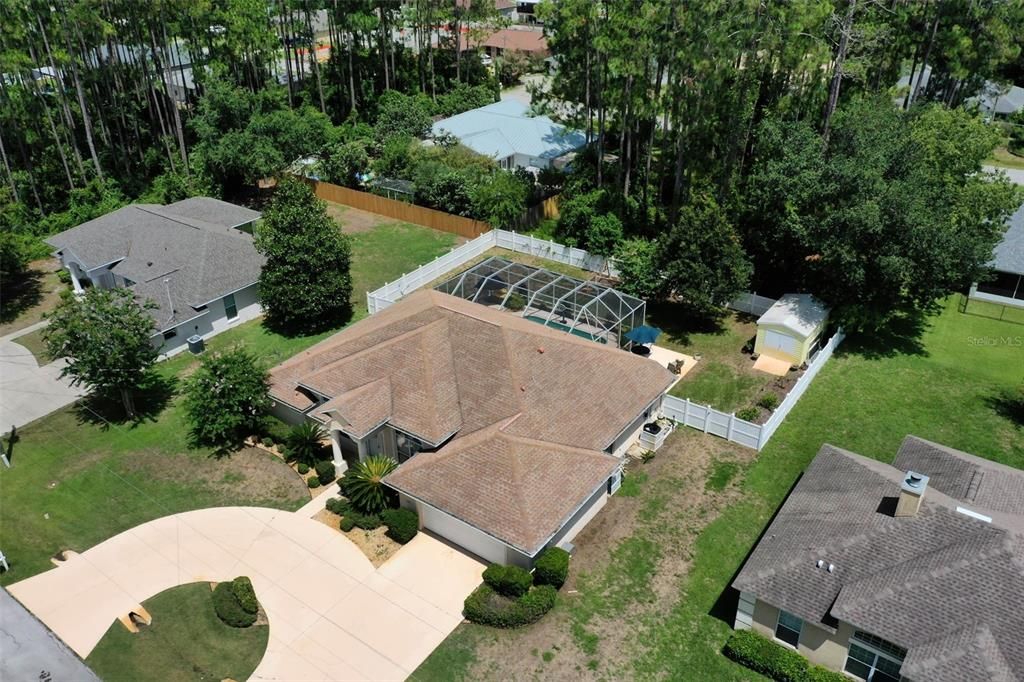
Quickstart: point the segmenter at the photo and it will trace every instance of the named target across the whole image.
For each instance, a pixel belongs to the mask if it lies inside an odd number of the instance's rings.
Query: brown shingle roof
[[[453,441],[437,452],[420,454],[405,463],[384,480],[389,485],[476,527],[531,556],[541,549],[586,499],[602,486],[619,465],[618,458],[600,452],[543,442],[510,435],[506,425],[499,423]]]
[[[825,444],[804,473],[738,575],[732,586],[825,628],[837,618],[909,650],[901,672],[907,680],[963,681],[999,678],[999,670],[1012,669],[1014,679],[1024,678],[1024,655],[1013,633],[1024,631],[1024,542],[1019,534],[1020,522],[1009,514],[987,523],[955,511],[962,503],[941,491],[956,468],[933,469],[940,484],[929,486],[916,517],[896,518],[886,511],[899,493],[903,470]],[[932,476],[926,461],[918,460],[914,470]],[[835,566],[833,573],[815,566],[818,558]],[[1024,476],[1024,472],[1006,468],[1005,477]],[[953,477],[959,490],[965,478],[961,471]],[[975,503],[969,506],[985,514],[990,512]]]
[[[436,453],[421,453],[404,464],[387,479],[391,486],[453,515],[529,554],[535,552],[611,474],[619,460],[602,452],[673,383],[674,376],[655,362],[561,332],[511,314],[435,291],[423,290],[348,328],[271,370],[272,397],[305,412],[315,404],[304,391],[313,390],[329,399],[309,413],[324,421],[333,416],[351,434],[361,438],[383,421],[441,447]]]

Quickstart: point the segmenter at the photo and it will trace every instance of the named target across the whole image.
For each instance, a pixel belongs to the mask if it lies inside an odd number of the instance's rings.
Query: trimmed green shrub
[[[382,479],[397,468],[398,464],[396,460],[380,455],[370,457],[348,469],[339,484],[343,492],[357,509],[366,513],[379,513],[391,506],[396,494],[384,485]]]
[[[311,476],[307,481],[308,487],[312,489],[318,488],[321,484],[319,478],[316,476]]]
[[[534,567],[534,584],[539,585],[551,585],[557,590],[564,584],[568,574],[570,556],[568,552],[558,547],[549,547],[539,554]]]
[[[811,666],[807,660],[797,652],[779,645],[767,638],[751,630],[740,630],[733,633],[722,651],[727,657],[778,682],[842,682],[848,679],[843,674],[818,666]]]
[[[309,472],[310,468],[306,463],[300,462],[297,466],[297,470],[300,475],[304,475]]]
[[[351,531],[355,526],[355,522],[350,514],[343,517],[340,522],[340,529],[345,532]]]
[[[365,530],[373,530],[383,525],[381,517],[376,514],[364,514],[351,509],[344,517],[350,519],[355,526]]]
[[[246,576],[238,576],[231,584],[231,588],[239,604],[246,612],[254,614],[258,612],[259,605],[250,579]]]
[[[405,544],[411,540],[417,535],[419,527],[419,519],[417,513],[409,509],[401,508],[385,510],[381,515],[381,519],[388,528],[387,533],[388,537],[400,544]]]
[[[483,581],[501,595],[512,598],[517,598],[527,593],[533,583],[533,576],[527,571],[517,566],[506,566],[498,564],[491,564],[483,573]]]
[[[269,436],[261,438],[261,443],[268,448],[271,448],[276,444],[273,438]]]
[[[317,476],[321,483],[325,485],[335,480],[335,467],[332,461],[328,460],[317,461],[315,468]]]
[[[766,393],[759,398],[757,404],[762,407],[769,410],[773,410],[779,405],[779,397],[774,393]]]
[[[219,583],[214,590],[212,596],[215,612],[220,620],[231,627],[242,628],[249,627],[256,621],[258,608],[251,612],[244,608],[236,594],[235,582],[243,578],[236,578],[236,580]],[[251,582],[247,587],[251,591]],[[248,583],[248,578],[243,579]]]
[[[327,510],[341,516],[345,515],[350,509],[348,501],[340,497],[333,497],[327,501],[326,506]]]
[[[758,418],[759,414],[759,410],[755,407],[752,406],[741,409],[735,415],[740,419],[752,422]]]
[[[537,586],[515,600],[500,595],[489,585],[484,583],[474,590],[464,602],[464,616],[472,622],[499,628],[509,628],[523,626],[537,621],[554,606],[557,595],[555,588],[549,585]]]

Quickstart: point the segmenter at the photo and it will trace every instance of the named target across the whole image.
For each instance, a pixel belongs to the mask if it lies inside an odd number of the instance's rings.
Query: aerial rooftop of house
[[[996,270],[1020,275],[1024,275],[1024,204],[1009,218],[1007,228],[1001,241],[994,249],[994,256],[991,266]]]
[[[585,146],[586,140],[583,133],[556,123],[546,116],[530,116],[528,105],[514,100],[503,100],[480,108],[467,111],[434,123],[431,134],[436,137],[446,133],[453,135],[463,144],[479,154],[501,160],[514,155],[550,160]]]
[[[617,440],[674,381],[674,375],[650,360],[546,327],[515,315],[431,290],[419,291],[281,364],[271,372],[271,397],[322,421],[333,420],[358,439],[385,423],[428,444],[426,450],[404,463],[385,480],[393,488],[433,506],[529,554],[533,554],[621,464],[609,453]]]
[[[788,497],[733,583],[734,587],[834,635],[841,621],[905,650],[900,671],[903,679],[917,681],[1024,680],[1024,652],[1019,642],[1024,623],[1024,472],[908,435],[892,466],[825,444]],[[901,498],[908,486],[918,486],[917,497]],[[918,500],[919,507],[900,508],[905,499]]]
[[[192,317],[211,301],[253,284],[258,280],[263,260],[254,247],[251,235],[239,229],[261,217],[258,212],[212,198],[195,197],[164,206],[148,204],[132,204],[48,238],[46,242],[87,271],[106,269],[132,290],[140,301],[149,299],[158,306],[150,312],[160,330],[171,328]]]

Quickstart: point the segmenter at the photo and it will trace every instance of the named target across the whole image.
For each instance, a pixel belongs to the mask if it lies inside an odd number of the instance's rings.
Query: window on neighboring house
[[[873,635],[857,630],[849,642],[848,658],[843,670],[860,679],[870,682],[897,682],[901,679],[900,671],[906,650]]]
[[[797,647],[799,642],[803,621],[799,618],[787,612],[780,610],[778,620],[775,631],[775,638],[795,648]]]
[[[238,315],[235,299],[233,294],[229,294],[223,298],[224,307],[227,319],[235,319]]]
[[[169,340],[175,338],[177,335],[177,329],[169,329],[162,332],[164,340]]]

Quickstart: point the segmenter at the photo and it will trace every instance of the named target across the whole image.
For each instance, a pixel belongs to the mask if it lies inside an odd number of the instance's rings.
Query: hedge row
[[[533,580],[536,585],[550,585],[559,590],[564,584],[568,574],[570,556],[568,552],[558,547],[549,547],[542,552],[535,563]]]
[[[258,604],[250,581],[247,577],[241,576],[232,581],[218,583],[214,590],[212,598],[215,611],[220,620],[231,627],[242,628],[251,626],[257,620]]]
[[[536,622],[554,606],[558,590],[549,585],[536,586],[515,600],[499,595],[489,584],[485,583],[476,588],[464,602],[464,614],[471,622],[501,628],[513,628]]]
[[[386,510],[380,514],[381,519],[388,529],[386,535],[399,544],[405,544],[410,541],[417,535],[419,528],[419,518],[416,512],[404,508]]]
[[[849,678],[841,673],[819,666],[811,665],[808,660],[795,651],[782,646],[751,630],[739,630],[734,632],[725,645],[723,652],[727,657],[778,682],[848,682]]]
[[[510,598],[517,598],[527,593],[533,584],[533,577],[530,572],[517,566],[510,565],[492,564],[483,572],[483,581],[497,593]]]

